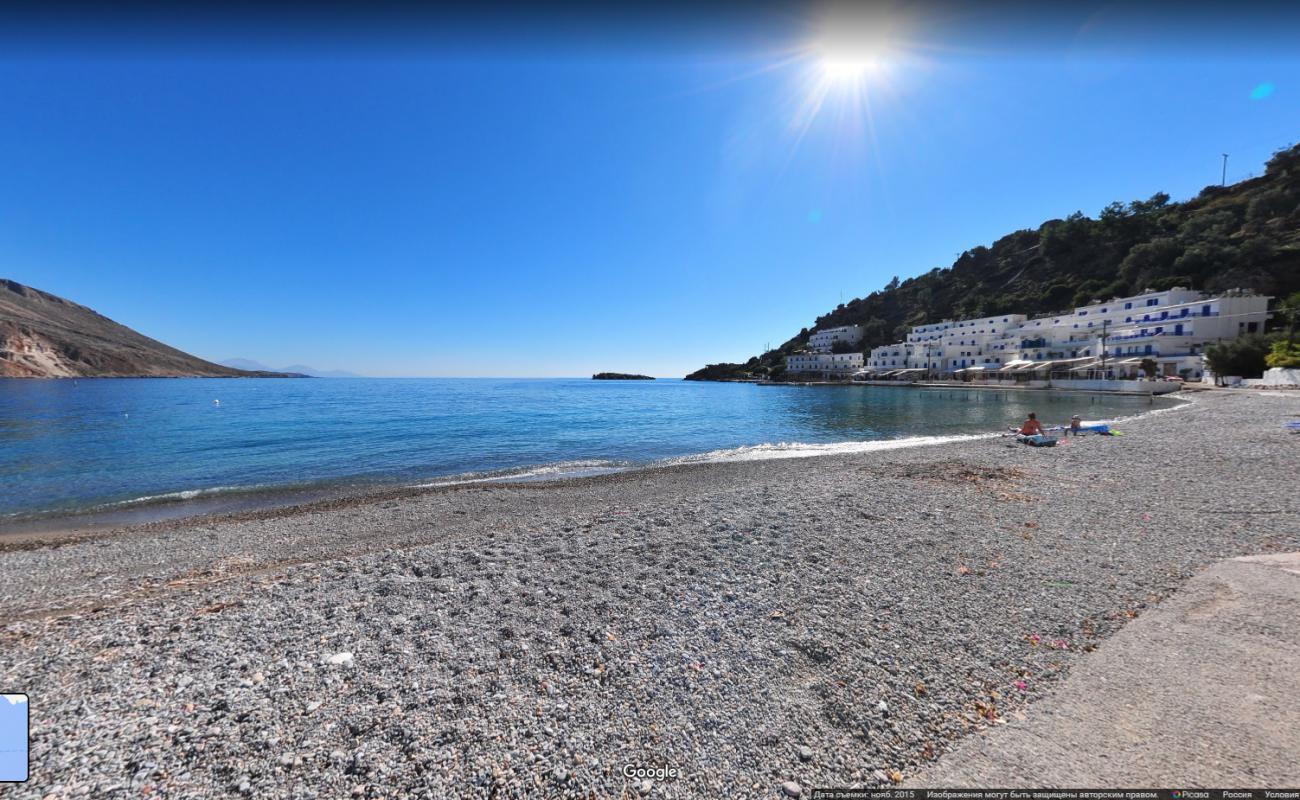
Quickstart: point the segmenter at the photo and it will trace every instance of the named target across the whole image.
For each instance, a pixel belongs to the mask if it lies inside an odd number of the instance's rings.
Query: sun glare
[[[820,63],[821,70],[824,76],[833,81],[858,81],[878,71],[882,65],[873,57],[832,56],[823,56]]]
[[[903,80],[915,81],[915,72],[926,67],[927,61],[917,52],[926,48],[909,37],[915,21],[904,9],[872,3],[825,0],[807,20],[803,35],[783,49],[769,53],[765,64],[745,77],[781,72],[787,79],[776,109],[783,116],[792,138],[791,158],[811,132],[818,128],[817,141],[832,148],[838,157],[857,158],[865,148],[875,151],[876,117],[900,111],[898,102]]]
[[[791,122],[797,141],[802,139],[818,118],[825,118],[833,127],[832,135],[854,146],[861,142],[870,145],[874,135],[873,115],[894,91],[893,83],[906,57],[906,20],[901,12],[874,4],[838,3],[826,6],[811,21],[809,35],[792,60],[800,69],[795,80],[795,107]]]

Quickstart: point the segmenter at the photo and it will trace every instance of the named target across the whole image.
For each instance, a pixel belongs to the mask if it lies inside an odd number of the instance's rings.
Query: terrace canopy
[[[1063,370],[1061,369],[1072,371],[1078,365],[1084,363],[1097,361],[1094,357],[1088,356],[1065,359],[1058,359],[1046,363],[1047,368],[1052,371]]]
[[[1031,372],[1036,371],[1051,364],[1051,361],[1043,361],[1041,362],[1025,362],[1014,367],[1009,371],[1016,372]]]
[[[1023,367],[1034,364],[1034,362],[1027,360],[1012,360],[1005,365],[998,371],[1003,372],[1017,371]]]
[[[1046,370],[1051,370],[1068,365],[1093,360],[1091,357],[1078,357],[1078,358],[1046,360],[1044,361],[1026,363],[1016,367],[1011,371],[1022,372]]]

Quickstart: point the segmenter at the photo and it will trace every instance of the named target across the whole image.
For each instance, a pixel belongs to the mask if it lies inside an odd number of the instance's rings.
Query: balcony
[[[1117,342],[1155,338],[1156,337],[1190,337],[1195,335],[1193,331],[1188,331],[1178,332],[1167,330],[1159,332],[1138,333],[1126,335],[1116,335],[1107,337],[1107,342]]]
[[[1157,323],[1169,320],[1174,321],[1202,317],[1216,317],[1220,315],[1218,311],[1203,312],[1194,311],[1187,309],[1182,309],[1178,314],[1171,313],[1164,316],[1145,314],[1141,318],[1133,317],[1133,323]]]

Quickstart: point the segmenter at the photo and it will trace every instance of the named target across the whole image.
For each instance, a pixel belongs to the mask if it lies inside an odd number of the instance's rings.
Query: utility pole
[[[1229,154],[1225,153],[1223,155],[1222,153],[1223,161],[1221,182],[1221,186],[1226,186],[1226,166]]]

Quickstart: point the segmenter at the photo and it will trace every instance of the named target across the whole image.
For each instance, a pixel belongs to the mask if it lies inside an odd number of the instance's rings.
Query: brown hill
[[[240,370],[209,362],[163,344],[105,317],[86,307],[10,280],[0,279],[0,377],[298,377],[292,374]]]

